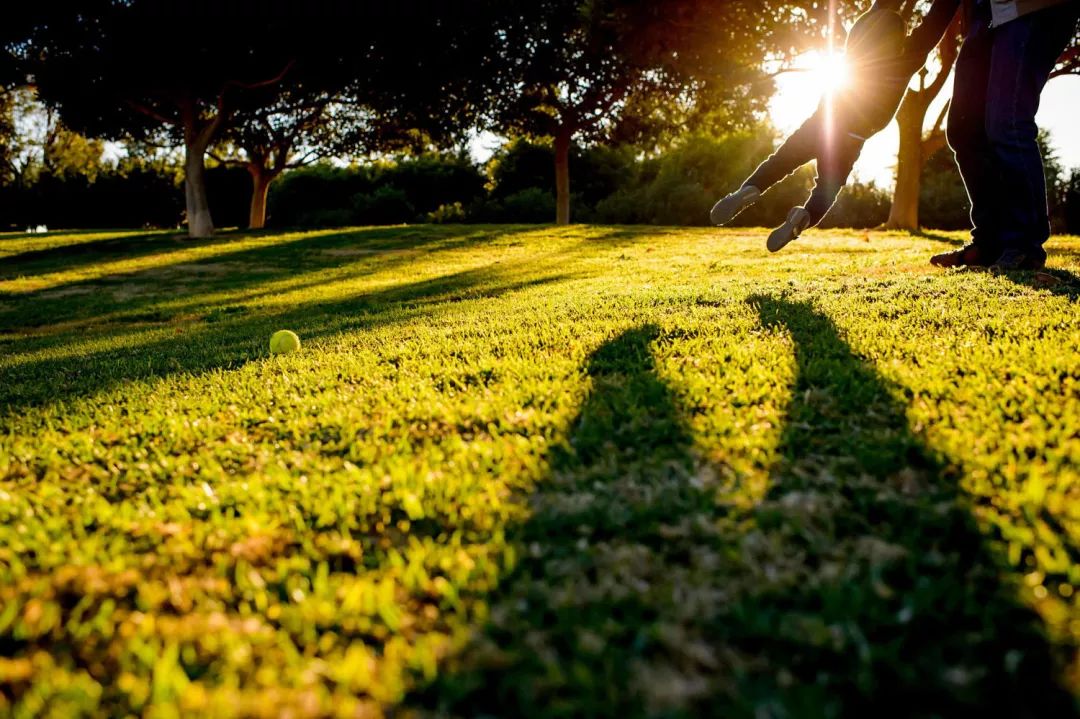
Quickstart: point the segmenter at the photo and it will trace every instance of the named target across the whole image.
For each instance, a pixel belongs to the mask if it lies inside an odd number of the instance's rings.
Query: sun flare
[[[834,94],[850,85],[851,79],[850,69],[844,54],[812,51],[804,54],[790,71],[781,73],[777,80],[777,90],[770,103],[770,117],[775,127],[785,132],[791,131],[810,115],[821,98],[827,94]]]
[[[843,54],[833,53],[831,54],[818,54],[812,58],[807,58],[806,68],[814,86],[825,92],[834,92],[842,89],[850,83],[851,77],[849,66]]]

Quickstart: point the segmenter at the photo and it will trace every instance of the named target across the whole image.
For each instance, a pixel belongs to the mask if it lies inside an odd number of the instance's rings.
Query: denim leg
[[[1044,169],[1037,142],[1038,129],[1035,120],[1042,91],[1057,60],[1073,36],[1080,8],[1075,2],[1030,14],[993,30],[993,51],[990,65],[986,107],[985,127],[991,153],[1004,194],[999,217],[1000,226],[999,235],[1003,248],[1029,251],[1041,247],[1050,236]]]
[[[979,1],[955,66],[954,89],[948,117],[947,138],[966,188],[971,209],[972,241],[977,245],[991,252],[1000,250],[1001,244],[998,233],[1000,224],[998,212],[1002,205],[1002,184],[986,132],[986,117],[988,86],[993,49],[993,32],[990,26],[990,9],[987,3]]]
[[[846,134],[842,134],[832,139],[828,149],[817,159],[817,177],[815,187],[805,207],[810,216],[810,226],[817,226],[834,205],[839,193],[846,184],[863,148],[865,141]]]
[[[782,180],[802,166],[819,156],[824,134],[824,123],[822,111],[818,110],[799,128],[767,159],[760,165],[743,186],[753,186],[763,193],[768,189]]]

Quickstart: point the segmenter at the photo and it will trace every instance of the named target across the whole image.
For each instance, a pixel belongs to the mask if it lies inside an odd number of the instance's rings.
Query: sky
[[[1037,121],[1040,127],[1051,132],[1051,145],[1056,151],[1063,166],[1067,169],[1080,167],[1080,76],[1062,76],[1051,80],[1045,88]],[[770,104],[770,113],[774,123],[782,133],[789,133],[798,127],[815,109],[828,78],[820,73],[791,73],[778,77],[777,92]],[[855,175],[862,181],[874,181],[881,187],[892,189],[899,138],[898,128],[895,120],[888,128],[868,142],[855,169]],[[949,94],[950,83],[927,114],[927,126],[932,125]]]

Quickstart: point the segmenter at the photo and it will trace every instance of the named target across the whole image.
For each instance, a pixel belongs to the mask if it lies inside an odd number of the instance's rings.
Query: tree
[[[909,87],[896,116],[900,138],[897,158],[896,181],[889,216],[884,225],[886,229],[919,230],[919,205],[922,172],[927,160],[946,145],[944,122],[947,115],[948,104],[943,107],[934,124],[928,131],[924,129],[929,108],[945,87],[957,58],[960,44],[960,17],[959,14],[938,47],[936,69],[932,80],[926,81],[932,71],[926,66],[918,73],[918,87]],[[906,11],[909,22],[915,10],[915,3],[906,3]]]
[[[225,163],[244,165],[252,176],[253,188],[249,223],[254,229],[265,225],[268,187],[284,172],[327,157],[362,157],[381,153],[423,151],[459,142],[474,125],[487,83],[480,70],[490,45],[490,17],[499,0],[470,0],[465,13],[460,4],[433,0],[404,0],[365,16],[367,30],[363,33],[350,29],[340,44],[347,51],[313,62],[331,37],[319,37],[320,47],[307,51],[287,80],[271,90],[272,96],[265,104],[237,112],[233,122],[222,134]]]
[[[206,237],[214,232],[205,182],[205,152],[239,111],[264,104],[301,61],[314,66],[338,38],[318,37],[322,27],[341,27],[326,20],[335,3],[307,2],[305,11],[315,30],[296,33],[298,3],[266,5],[240,0],[219,0],[214,3],[162,3],[151,0],[85,0],[76,10],[69,3],[44,1],[21,52],[45,102],[58,109],[67,125],[84,134],[112,139],[143,138],[164,131],[185,148],[185,194],[188,226],[191,237]]]
[[[267,197],[271,185],[285,170],[299,168],[335,152],[345,145],[344,137],[352,116],[328,93],[306,96],[284,92],[271,104],[250,113],[224,133],[222,150],[212,156],[221,163],[243,166],[252,177],[252,194],[249,211],[249,229],[265,228],[267,210]]]
[[[639,139],[667,128],[720,118],[730,124],[761,110],[772,87],[762,82],[761,63],[766,59],[768,43],[790,12],[776,9],[785,3],[737,1],[722,3],[687,0],[634,1],[630,0],[507,0],[493,26],[492,47],[484,73],[493,80],[485,114],[488,128],[501,134],[547,140],[554,145],[557,224],[570,222],[570,149],[572,142],[636,135]]]

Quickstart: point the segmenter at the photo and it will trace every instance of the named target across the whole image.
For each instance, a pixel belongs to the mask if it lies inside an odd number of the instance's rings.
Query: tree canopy
[[[152,0],[91,0],[78,4],[45,1],[27,25],[18,53],[46,103],[58,108],[69,127],[92,136],[120,139],[163,133],[184,146],[188,226],[193,237],[213,232],[204,180],[204,154],[226,129],[260,117],[289,97],[316,97],[351,89],[357,105],[378,107],[380,115],[419,125],[434,135],[443,135],[468,117],[468,92],[446,92],[452,80],[458,88],[468,86],[459,63],[468,34],[461,21],[453,31],[439,3],[414,0],[389,6],[369,3],[341,3],[330,0],[267,3],[250,0],[221,0],[217,2],[163,3]],[[431,112],[437,97],[444,112]]]

